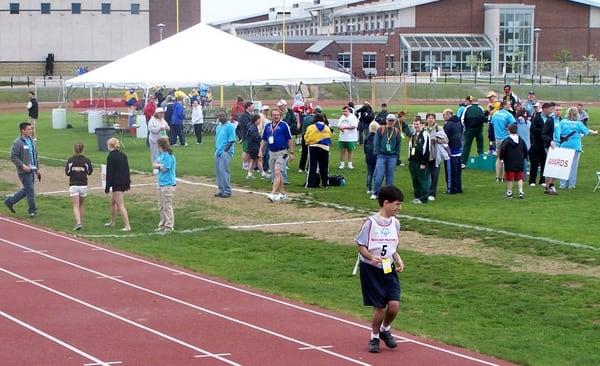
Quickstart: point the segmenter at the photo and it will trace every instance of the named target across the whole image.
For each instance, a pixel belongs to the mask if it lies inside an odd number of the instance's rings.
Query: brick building
[[[435,69],[447,73],[469,73],[481,71],[497,74],[534,74],[536,65],[555,61],[557,51],[568,50],[572,60],[581,61],[583,56],[600,53],[600,2],[592,0],[359,0],[343,0],[327,2],[316,0],[310,3],[298,3],[289,8],[273,8],[250,17],[215,23],[217,27],[264,46],[281,49],[285,37],[286,53],[300,58],[321,60],[325,63],[337,62],[339,67],[349,69],[352,63],[352,73],[361,78],[370,75],[428,73]],[[329,51],[321,57],[314,50],[325,41],[334,41],[339,48],[336,56]],[[350,63],[351,44],[353,49]],[[539,46],[536,51],[536,38]]]

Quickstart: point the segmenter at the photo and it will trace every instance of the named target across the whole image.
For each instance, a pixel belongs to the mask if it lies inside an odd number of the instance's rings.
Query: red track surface
[[[387,350],[382,342],[382,353],[370,355],[366,350],[369,333],[368,324],[316,308],[294,303],[256,291],[160,264],[0,216],[0,365],[237,365],[508,365],[508,363],[472,352],[398,333],[399,344],[396,350]]]

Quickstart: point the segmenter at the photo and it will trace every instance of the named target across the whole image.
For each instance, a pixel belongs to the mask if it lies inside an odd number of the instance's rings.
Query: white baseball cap
[[[277,102],[277,106],[280,106],[287,105],[287,102],[284,100],[282,99]]]

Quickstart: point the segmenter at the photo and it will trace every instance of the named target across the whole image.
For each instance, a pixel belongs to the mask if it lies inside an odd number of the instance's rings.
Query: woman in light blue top
[[[580,156],[582,149],[581,137],[588,135],[597,135],[598,131],[588,129],[579,118],[579,112],[576,106],[568,109],[567,118],[560,121],[560,147],[575,150],[575,154],[571,166],[571,168],[568,180],[561,180],[560,184],[560,188],[565,188],[574,189],[576,186],[577,172]]]
[[[158,200],[160,220],[156,231],[162,233],[170,232],[174,230],[174,223],[173,198],[175,192],[176,180],[176,160],[169,143],[168,138],[162,137],[157,140],[157,144],[159,149],[159,153],[152,167],[157,170],[158,196]]]

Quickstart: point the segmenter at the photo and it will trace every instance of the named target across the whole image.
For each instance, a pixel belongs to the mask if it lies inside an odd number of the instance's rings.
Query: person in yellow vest
[[[126,91],[125,90],[124,97],[125,103],[128,108],[129,116],[129,127],[132,127],[135,122],[135,112],[137,108],[139,100],[138,94],[137,93],[134,88],[131,88]]]
[[[501,104],[498,100],[497,94],[493,91],[491,91],[487,94],[488,102],[488,107],[485,113],[488,118],[489,123],[488,128],[489,150],[489,154],[496,154],[496,146],[495,142],[494,129],[491,122],[492,116],[502,108]]]

